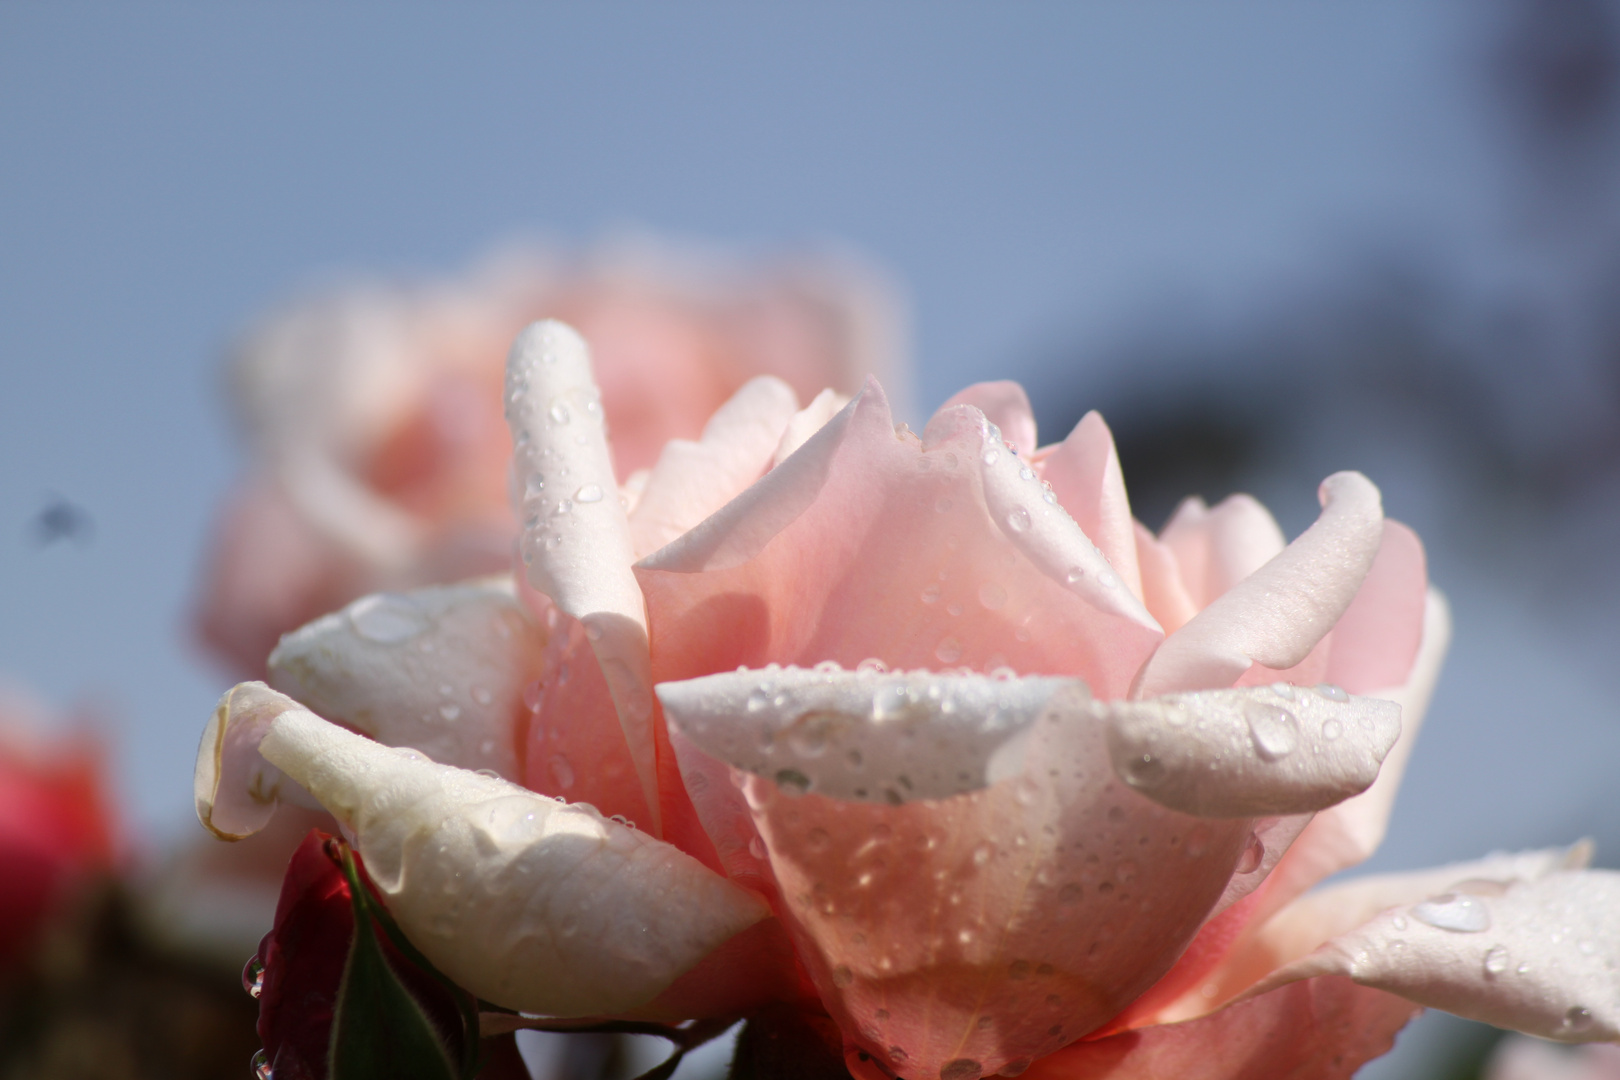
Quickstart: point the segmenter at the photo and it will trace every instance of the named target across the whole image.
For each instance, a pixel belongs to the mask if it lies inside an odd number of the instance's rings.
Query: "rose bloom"
[[[81,734],[49,739],[43,733],[48,724],[44,709],[23,694],[0,686],[0,982],[31,958],[52,921],[64,917],[83,886],[114,869],[116,845],[100,749],[92,739]]]
[[[696,437],[708,416],[750,377],[772,373],[808,397],[827,385],[851,393],[867,371],[899,372],[902,351],[893,294],[878,275],[850,259],[825,257],[746,262],[639,243],[601,248],[575,260],[542,255],[493,263],[463,279],[421,284],[364,284],[316,295],[268,319],[242,344],[233,369],[232,390],[253,464],[219,521],[197,621],[204,642],[239,672],[257,677],[280,635],[367,592],[452,581],[509,566],[514,525],[503,482],[512,444],[499,412],[506,348],[520,328],[542,315],[566,318],[592,339],[619,477],[652,465],[668,439]]]
[[[488,1002],[534,1016],[660,1019],[748,1016],[773,1003],[821,1016],[856,1077],[1348,1077],[1425,1004],[1566,1042],[1620,1038],[1620,998],[1613,974],[1620,924],[1620,875],[1583,871],[1587,848],[1524,853],[1306,891],[1375,849],[1446,647],[1449,619],[1413,532],[1383,517],[1377,488],[1354,472],[1323,481],[1321,518],[1290,545],[1253,499],[1185,503],[1158,537],[1133,521],[1109,429],[1092,413],[1061,443],[1040,448],[1027,397],[1014,383],[977,384],[946,403],[919,435],[897,425],[875,380],[848,402],[823,394],[804,409],[780,379],[752,380],[713,416],[699,442],[670,442],[643,485],[618,487],[585,343],[565,325],[536,323],[512,347],[505,390],[521,563],[518,575],[363,599],[284,638],[269,662],[272,686],[246,682],[225,695],[204,733],[195,779],[199,817],[220,836],[245,836],[267,823],[280,799],[313,797],[340,821],[406,936],[443,973]]]

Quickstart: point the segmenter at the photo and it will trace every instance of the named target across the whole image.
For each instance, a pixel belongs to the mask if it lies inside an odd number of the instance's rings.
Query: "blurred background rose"
[[[153,847],[191,833],[188,778],[197,725],[230,677],[192,645],[192,606],[214,523],[244,474],[268,475],[220,394],[220,358],[279,299],[380,280],[371,297],[455,292],[494,244],[549,235],[571,253],[624,225],[713,238],[741,259],[838,236],[889,268],[913,299],[916,419],[977,378],[1020,378],[1047,430],[1066,430],[1090,406],[1108,415],[1138,511],[1155,528],[1180,494],[1254,491],[1294,534],[1312,518],[1314,481],[1336,468],[1361,468],[1382,486],[1389,512],[1417,527],[1457,614],[1457,641],[1375,870],[1403,869],[1596,834],[1601,865],[1620,856],[1620,814],[1614,807],[1620,523],[1620,24],[1609,0],[1372,0],[1355,6],[1161,3],[1107,8],[819,5],[791,11],[724,2],[697,8],[374,9],[0,6],[0,662],[60,702],[100,692],[122,718],[109,755],[132,829]],[[1478,1076],[1495,1033],[1438,1017],[1420,1022],[1369,1078]]]

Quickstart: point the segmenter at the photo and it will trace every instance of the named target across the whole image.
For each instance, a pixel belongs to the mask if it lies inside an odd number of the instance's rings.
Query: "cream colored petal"
[[[850,672],[829,665],[812,670],[793,667],[725,673],[657,686],[667,719],[704,752],[745,771],[774,780],[785,792],[812,792],[838,799],[898,805],[916,799],[939,799],[979,789],[1022,772],[1026,735],[1058,688],[1084,686],[1073,679],[1026,678],[1013,680],[926,672]]]
[[[1306,813],[1323,809],[1367,789],[1400,731],[1398,705],[1378,699],[1353,697],[1332,686],[1318,690],[1281,685],[1175,694],[1142,701],[1119,701],[1104,706],[1109,724],[1109,749],[1116,772],[1131,786],[1166,807],[1201,816],[1237,818]]]
[[[784,431],[773,455],[773,465],[779,465],[792,454],[848,404],[851,398],[829,387],[820,391],[808,405],[793,415]]]
[[[770,913],[765,903],[669,845],[586,808],[557,802],[497,778],[430,762],[415,751],[385,747],[295,707],[272,720],[259,748],[264,758],[304,785],[348,830],[399,926],[428,959],[455,982],[488,1001],[523,1011],[552,1015],[593,1015],[626,1011],[650,1000],[722,943]]]
[[[1503,1027],[1565,1042],[1620,1041],[1620,872],[1556,870],[1539,877],[1507,883],[1486,879],[1463,881],[1428,899],[1390,909],[1267,976],[1244,996],[1254,996],[1290,981],[1322,975],[1347,975],[1362,984],[1394,993],[1416,1002]]]
[[[562,323],[548,320],[530,325],[516,338],[507,363],[506,414],[514,442],[512,481],[514,505],[523,527],[519,547],[529,583],[554,601],[560,610],[582,622],[605,676],[652,815],[654,832],[660,832],[646,610],[631,567],[636,560],[625,508],[618,497],[600,399],[587,346],[577,333]]]
[[[676,439],[666,444],[629,521],[635,553],[643,557],[684,533],[739,494],[772,464],[772,456],[799,407],[792,388],[778,378],[763,375],[747,383],[710,418],[699,441]]]
[[[523,713],[523,688],[541,676],[547,633],[528,614],[509,575],[410,592],[367,596],[284,637],[269,659],[271,685],[322,715],[387,745],[415,748],[437,762],[474,770],[489,769],[508,779],[519,780],[516,722]]]
[[[257,832],[268,823],[285,789],[295,786],[279,770],[260,756],[257,746],[278,714],[302,706],[260,682],[245,682],[231,688],[221,698],[208,721],[199,746],[194,773],[194,803],[200,823],[224,840],[240,840]]]

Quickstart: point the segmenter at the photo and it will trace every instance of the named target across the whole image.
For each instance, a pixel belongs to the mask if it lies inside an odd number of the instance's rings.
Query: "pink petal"
[[[665,682],[743,666],[834,661],[851,670],[870,657],[896,668],[969,667],[1080,675],[1102,696],[1120,696],[1160,631],[1067,514],[1042,499],[1040,481],[994,438],[980,413],[961,407],[937,415],[922,445],[911,435],[897,435],[880,387],[873,384],[789,458],[713,517],[637,566],[658,643],[656,678]]]
[[[1043,479],[1052,486],[1060,504],[1068,511],[1087,536],[1098,546],[1113,568],[1135,595],[1143,597],[1143,585],[1137,557],[1136,524],[1132,518],[1122,472],[1111,432],[1098,412],[1088,411],[1063,443],[1049,452],[1043,459]]]
[[[773,466],[781,464],[846,406],[850,399],[830,387],[819,392],[809,405],[795,413],[788,423],[773,455]]]
[[[1278,555],[1217,598],[1160,646],[1138,675],[1134,696],[1149,697],[1178,690],[1230,686],[1255,663],[1283,670],[1303,661],[1350,605],[1372,565],[1382,537],[1382,513],[1377,489],[1360,474],[1345,472],[1327,478],[1319,491],[1325,509],[1316,523]]]
[[[1365,694],[1405,685],[1409,681],[1423,636],[1428,585],[1423,545],[1414,532],[1404,524],[1386,519],[1382,540],[1372,567],[1358,594],[1332,631],[1333,646],[1325,678],[1353,693]]]
[[[1366,789],[1378,775],[1380,763],[1399,735],[1399,707],[1385,700],[1349,697],[1339,690],[1335,700],[1319,692],[1279,684],[1275,687],[1216,690],[1113,703],[1107,709],[1108,747],[1115,770],[1129,786],[1168,808],[1203,817],[1258,817],[1307,813],[1324,809]]]
[[[518,779],[519,724],[526,712],[522,699],[525,686],[540,676],[547,635],[520,604],[510,576],[395,594],[374,594],[286,635],[270,658],[271,685],[321,714],[386,745],[415,748],[436,761],[470,769],[490,769],[509,779]]]
[[[1174,552],[1139,523],[1134,526],[1136,540],[1137,560],[1142,583],[1142,597],[1145,605],[1167,634],[1172,634],[1194,616],[1198,610],[1186,588]]]
[[[194,774],[195,809],[202,824],[221,839],[238,840],[258,832],[268,824],[280,799],[296,784],[260,755],[259,747],[273,720],[282,713],[303,708],[296,702],[258,682],[246,682],[229,689],[220,699],[206,726],[199,748]]]
[[[999,429],[1003,438],[1026,460],[1037,450],[1036,424],[1026,392],[1019,382],[1008,380],[976,383],[955,394],[942,405],[935,416],[958,406],[966,405],[977,409]]]
[[[1034,1063],[1022,1076],[1033,1080],[1347,1080],[1366,1062],[1390,1050],[1396,1034],[1421,1008],[1390,994],[1361,987],[1346,979],[1328,977],[1296,983],[1190,1022],[1153,1027],[1074,1044]]]
[[[1093,702],[1078,683],[1033,679],[1006,681],[966,676],[781,671],[741,673],[659,686],[672,718],[698,742],[735,757],[731,763],[782,779],[747,776],[744,786],[802,960],[850,1046],[903,1075],[951,1075],[970,1059],[986,1073],[1047,1052],[1101,1024],[1168,968],[1230,880],[1250,832],[1249,821],[1202,821],[1156,807],[1111,779],[1102,726],[1090,721]],[[927,799],[966,775],[992,781],[1000,746],[972,746],[968,734],[987,725],[1027,730],[1023,773],[967,794]],[[906,746],[911,747],[910,787],[889,775]],[[761,678],[772,680],[771,695],[750,712]],[[860,802],[814,794],[816,790],[846,791]],[[870,776],[870,790],[850,790],[860,776]]]
[[[1270,512],[1250,495],[1232,495],[1210,510],[1196,497],[1184,501],[1159,537],[1175,554],[1184,582],[1195,605],[1203,608],[1285,549],[1285,539]]]
[[[1335,974],[1473,1019],[1563,1042],[1620,1041],[1620,986],[1613,975],[1620,958],[1620,872],[1556,870],[1538,878],[1503,885],[1493,881],[1467,881],[1419,903],[1392,909],[1270,974],[1249,992],[1256,995],[1293,980]]]
[[[582,622],[606,680],[649,808],[649,828],[661,834],[657,777],[657,757],[645,607],[631,567],[635,559],[629,524],[619,498],[588,349],[578,334],[558,321],[534,323],[518,336],[507,363],[506,412],[514,441],[513,502],[524,527],[519,546],[529,583],[550,598],[562,612]]]
[[[779,379],[762,375],[746,384],[710,418],[699,441],[676,439],[666,444],[629,521],[633,546],[638,555],[649,554],[702,521],[757,479],[772,464],[772,455],[799,406],[791,388]]]

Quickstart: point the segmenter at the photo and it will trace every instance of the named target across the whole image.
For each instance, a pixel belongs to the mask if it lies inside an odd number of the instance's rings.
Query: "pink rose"
[[[263,675],[265,658],[281,634],[368,591],[450,581],[507,567],[514,527],[503,478],[512,443],[499,413],[505,349],[520,328],[540,316],[566,317],[595,341],[603,403],[614,430],[616,475],[625,478],[650,465],[669,438],[696,437],[705,419],[751,376],[774,373],[805,395],[830,385],[852,393],[868,369],[894,370],[899,361],[898,326],[889,292],[874,275],[848,262],[803,259],[747,265],[646,245],[601,250],[584,259],[500,263],[464,280],[420,285],[362,285],[303,302],[267,321],[244,343],[232,375],[237,407],[249,434],[254,469],[222,515],[197,619],[208,647],[246,674]]]
[[[93,877],[113,870],[115,841],[99,747],[83,735],[48,740],[40,733],[45,724],[41,709],[16,694],[0,694],[0,979],[29,957],[39,943],[42,932],[72,899],[77,889]]]
[[[1133,522],[1108,428],[1092,413],[1062,443],[1039,449],[1028,400],[1014,383],[978,384],[945,404],[920,435],[896,426],[876,381],[843,407],[826,394],[804,408],[779,380],[750,381],[711,419],[700,442],[671,442],[643,486],[618,489],[584,341],[560,323],[537,323],[517,338],[505,383],[523,574],[361,600],[286,637],[269,663],[275,687],[244,683],[223,698],[203,737],[196,777],[198,816],[225,837],[262,828],[281,798],[311,796],[337,815],[409,940],[443,973],[489,1002],[532,1014],[663,1019],[747,1016],[784,1002],[825,1024],[858,1077],[1348,1077],[1425,1004],[1567,1042],[1620,1038],[1620,1000],[1614,981],[1620,875],[1582,870],[1587,850],[1533,852],[1306,891],[1375,849],[1444,653],[1449,619],[1412,531],[1383,517],[1377,489],[1355,472],[1324,480],[1320,520],[1290,545],[1253,499],[1186,503],[1159,537]]]

